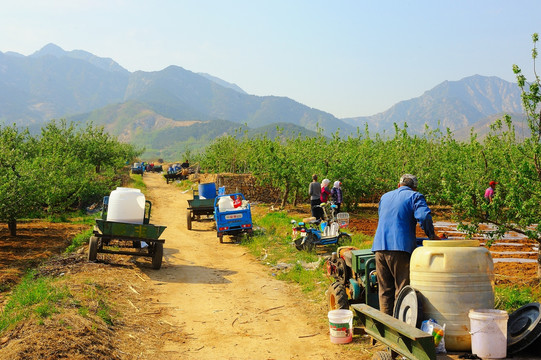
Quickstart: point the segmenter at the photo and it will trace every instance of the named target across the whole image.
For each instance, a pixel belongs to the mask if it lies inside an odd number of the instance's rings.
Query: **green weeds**
[[[67,288],[62,286],[54,286],[54,279],[47,277],[35,277],[35,271],[29,271],[23,278],[20,284],[14,290],[4,309],[0,315],[0,332],[1,332],[18,322],[34,315],[40,320],[48,317],[52,314],[58,312],[56,305],[71,296]]]
[[[522,306],[533,302],[537,302],[541,301],[541,290],[538,284],[536,287],[524,286],[519,286],[499,285],[495,287],[495,308],[501,309],[511,313]]]
[[[76,250],[81,246],[86,243],[88,243],[90,236],[92,236],[93,230],[89,229],[75,236],[72,240],[71,244],[66,248],[65,252],[68,253],[74,252]]]

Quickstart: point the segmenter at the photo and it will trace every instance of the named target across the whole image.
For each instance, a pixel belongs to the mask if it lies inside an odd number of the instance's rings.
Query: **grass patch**
[[[16,286],[5,307],[0,316],[0,333],[22,320],[26,319],[34,315],[39,319],[43,319],[58,311],[56,308],[56,304],[71,296],[66,287],[54,285],[55,280],[49,277],[35,277],[35,271],[29,271],[23,278],[20,284]]]
[[[141,192],[145,193],[146,189],[146,185],[143,180],[143,176],[139,174],[130,174],[130,177],[133,182],[129,185],[131,185],[131,187],[136,188],[141,190]]]
[[[511,313],[524,305],[534,302],[541,302],[541,290],[539,285],[533,288],[529,286],[522,287],[517,285],[513,286],[506,285],[502,286],[497,285],[495,288],[495,308]]]
[[[88,243],[89,239],[92,235],[93,233],[93,229],[89,229],[75,236],[72,240],[71,244],[67,247],[65,251],[66,253],[70,253],[76,250],[81,246],[84,244]]]
[[[294,218],[285,211],[278,211],[262,213],[253,210],[254,236],[246,238],[241,242],[250,252],[264,263],[272,268],[272,274],[281,280],[298,284],[306,295],[318,301],[324,301],[325,292],[332,281],[326,276],[325,259],[338,249],[338,245],[318,246],[315,252],[298,251],[293,244],[291,220],[302,221],[302,217]],[[372,247],[372,238],[362,234],[352,234],[352,245],[362,249]]]
[[[175,186],[182,190],[182,191],[187,190],[197,189],[198,188],[198,184],[188,179],[184,179],[186,180],[182,180],[177,183],[175,183]]]

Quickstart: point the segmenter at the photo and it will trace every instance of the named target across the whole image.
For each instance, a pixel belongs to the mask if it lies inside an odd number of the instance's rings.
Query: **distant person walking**
[[[340,211],[341,206],[342,202],[342,195],[341,182],[339,181],[335,181],[332,189],[331,190],[331,198],[333,202],[336,206],[335,211],[335,213],[339,213]]]
[[[495,189],[497,182],[493,181],[491,181],[489,182],[489,186],[486,190],[484,196],[488,203],[491,203],[493,199],[495,193]]]
[[[321,204],[320,198],[321,194],[321,185],[318,181],[318,177],[315,173],[312,177],[312,181],[309,186],[309,194],[310,198],[311,212],[312,216],[317,218],[318,219],[322,218],[320,217],[320,208],[316,207]]]

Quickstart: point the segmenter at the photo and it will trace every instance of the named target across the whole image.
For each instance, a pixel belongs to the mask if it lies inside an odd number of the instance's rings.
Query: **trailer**
[[[103,208],[101,218],[96,219],[96,224],[89,241],[88,256],[88,261],[96,261],[98,253],[150,257],[152,261],[152,269],[160,269],[162,264],[164,239],[159,238],[167,226],[154,225],[149,223],[152,205],[150,201],[146,200],[145,213],[143,223],[141,224],[107,221],[107,213],[108,195],[103,200]]]
[[[187,229],[190,230],[192,229],[192,221],[213,220],[215,198],[201,198],[199,195],[199,190],[194,188],[193,193],[193,199],[188,199],[187,218]],[[201,218],[201,216],[206,216],[206,218]]]

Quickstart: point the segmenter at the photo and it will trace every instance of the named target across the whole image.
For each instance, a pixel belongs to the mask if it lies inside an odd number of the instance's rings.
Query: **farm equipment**
[[[142,224],[129,223],[112,221],[107,221],[107,216],[109,196],[105,196],[103,202],[103,207],[101,219],[96,219],[96,224],[92,235],[89,242],[88,257],[88,261],[96,261],[98,253],[151,257],[152,261],[152,269],[160,269],[162,263],[164,239],[158,239],[167,226],[158,226],[149,223],[152,205],[150,201],[145,200],[145,212]]]
[[[131,168],[131,173],[134,174],[138,174],[143,175],[144,171],[144,168],[142,164],[140,163],[134,163],[132,167]]]
[[[195,189],[193,191],[193,199],[187,200],[189,205],[187,209],[187,229],[190,230],[192,229],[192,221],[196,221],[200,220],[202,215],[206,215],[207,219],[211,219],[211,217],[214,213],[214,208],[215,198],[200,198],[199,194],[199,190]]]
[[[233,194],[219,195],[215,198],[214,205],[214,217],[216,222],[217,236],[222,244],[223,242],[223,235],[229,235],[236,236],[244,233],[251,235],[253,231],[250,202],[246,201],[243,194],[239,193]],[[233,198],[237,198],[238,196],[241,201],[241,205],[237,207],[234,207]]]
[[[348,309],[351,304],[360,303],[364,303],[376,309],[379,309],[378,291],[376,273],[375,254],[369,249],[357,249],[351,246],[344,246],[337,249],[326,262],[327,268],[327,274],[335,279],[328,289],[328,304],[330,310],[337,309]]]
[[[339,246],[346,245],[351,243],[351,236],[347,233],[339,230],[348,226],[349,222],[349,213],[338,213],[335,217],[334,212],[336,205],[324,203],[318,206],[323,209],[324,221],[318,220],[314,218],[302,219],[304,221],[297,223],[292,219],[293,229],[293,236],[295,247],[299,250],[303,250],[312,251],[317,245],[327,245],[338,244]],[[326,208],[329,207],[330,211]]]

